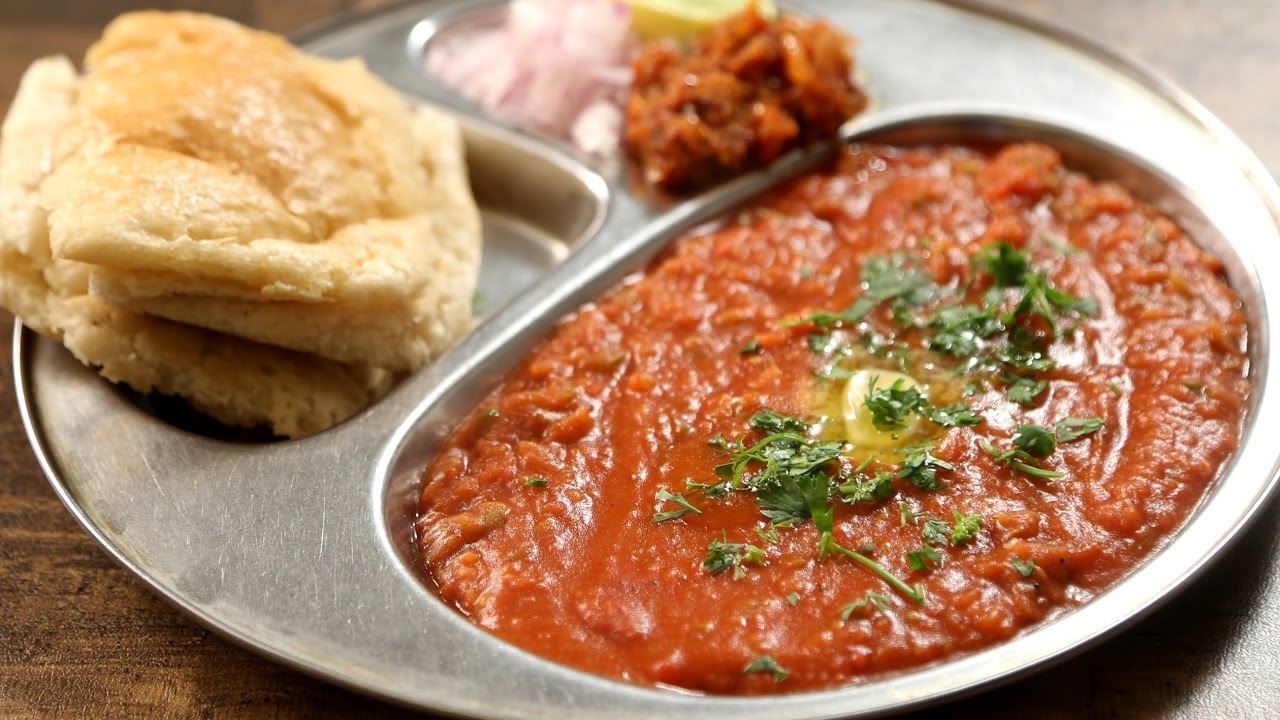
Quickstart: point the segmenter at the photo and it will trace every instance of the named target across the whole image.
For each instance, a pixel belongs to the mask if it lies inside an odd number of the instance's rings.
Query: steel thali
[[[575,156],[568,148],[508,128],[432,82],[422,70],[422,49],[441,32],[494,15],[495,2],[414,3],[339,23],[298,38],[304,49],[327,56],[364,56],[371,69],[410,96],[455,110],[466,124],[473,186],[484,211],[486,254],[481,283],[487,320],[446,357],[405,382],[392,395],[351,421],[308,440],[267,444],[236,444],[185,433],[141,411],[60,348],[19,328],[14,343],[17,388],[27,429],[43,469],[73,514],[110,554],[160,594],[209,627],[261,653],[334,682],[412,706],[476,717],[641,717],[810,718],[889,713],[957,695],[1037,668],[1110,634],[1183,586],[1236,537],[1275,487],[1280,454],[1264,437],[1280,425],[1280,397],[1268,384],[1280,314],[1269,312],[1280,286],[1280,192],[1249,150],[1182,92],[1081,41],[968,5],[909,0],[792,3],[798,11],[827,17],[859,37],[858,60],[870,78],[878,106],[849,131],[876,140],[1043,139],[1061,148],[1072,166],[1118,180],[1180,222],[1196,240],[1221,258],[1250,315],[1251,371],[1255,389],[1243,449],[1185,527],[1158,553],[1109,591],[1077,610],[986,651],[857,687],[767,698],[700,697],[638,688],[569,670],[514,649],[475,627],[439,602],[411,570],[408,539],[419,474],[442,437],[558,319],[640,266],[682,229],[714,216],[821,159],[821,151],[790,157],[780,165],[681,204],[661,209],[634,196],[616,174]]]

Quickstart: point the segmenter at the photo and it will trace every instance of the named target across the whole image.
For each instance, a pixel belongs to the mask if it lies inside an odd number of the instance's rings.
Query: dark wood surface
[[[406,717],[412,714],[316,681],[226,643],[160,601],[106,556],[63,508],[38,469],[20,424],[11,384],[12,362],[8,352],[0,352],[0,675],[0,718],[295,718]],[[1280,718],[1280,504],[1273,502],[1227,556],[1177,598],[1115,637],[1058,666],[1002,688],[920,714],[927,717],[1070,718]],[[1151,0],[1002,0],[998,3],[1074,29],[1141,60],[1182,84],[1229,124],[1254,148],[1274,174],[1280,171],[1280,0]],[[0,0],[0,111],[6,108],[24,66],[38,56],[61,51],[78,59],[106,21],[119,12],[143,5],[120,0]],[[285,33],[366,0],[207,0],[200,2],[155,2],[152,7],[195,7],[265,28]],[[0,327],[8,328],[8,317],[0,310]]]

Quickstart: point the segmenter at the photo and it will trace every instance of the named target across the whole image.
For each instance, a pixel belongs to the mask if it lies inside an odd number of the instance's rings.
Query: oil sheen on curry
[[[1239,443],[1248,396],[1245,316],[1219,265],[1168,220],[1118,187],[1067,170],[1053,148],[1024,142],[997,149],[853,146],[825,170],[800,179],[723,221],[680,238],[647,268],[567,319],[449,437],[426,473],[416,529],[420,561],[442,598],[492,634],[552,661],[634,683],[733,694],[790,692],[859,682],[990,646],[1087,601],[1133,569],[1185,521]]]

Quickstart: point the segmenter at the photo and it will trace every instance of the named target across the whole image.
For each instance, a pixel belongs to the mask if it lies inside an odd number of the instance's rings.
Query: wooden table
[[[283,718],[397,717],[412,715],[306,677],[228,644],[165,605],[107,557],[65,512],[38,469],[20,424],[10,382],[0,380],[0,718],[130,717]],[[1280,507],[1274,502],[1228,556],[1180,596],[1122,634],[1057,667],[998,690],[920,715],[929,717],[1068,718],[1280,718]],[[1004,4],[1075,29],[1149,63],[1186,87],[1245,138],[1274,173],[1280,173],[1280,107],[1274,95],[1280,84],[1280,3],[1275,0],[1127,0],[998,0]],[[77,59],[112,15],[143,3],[113,0],[0,0],[0,109],[6,108],[22,69],[37,56],[61,51]],[[365,0],[210,0],[175,2],[161,0],[151,5],[196,7],[284,33]],[[0,351],[0,378],[13,376],[10,354]],[[9,326],[0,310],[0,328]]]

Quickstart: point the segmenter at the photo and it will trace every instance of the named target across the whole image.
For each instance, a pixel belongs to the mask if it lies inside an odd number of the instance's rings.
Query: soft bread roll
[[[143,13],[118,19],[89,54],[90,74],[82,79],[64,57],[39,60],[27,71],[0,133],[0,304],[115,382],[185,397],[194,407],[229,425],[269,425],[278,434],[296,438],[328,428],[358,412],[387,390],[395,370],[419,367],[465,332],[479,260],[479,218],[466,181],[459,131],[451,119],[428,110],[411,113],[401,99],[354,62],[334,63],[303,57],[279,39],[207,16]],[[262,340],[256,342],[138,312],[148,302],[173,305],[172,316]],[[284,347],[344,358],[346,364]],[[118,305],[89,294],[97,286]]]
[[[76,70],[66,58],[56,57],[36,61],[25,74],[0,132],[0,302],[31,328],[66,345],[79,360],[96,367],[110,380],[126,383],[143,392],[153,391],[184,396],[193,406],[226,424],[245,426],[269,425],[277,434],[296,438],[325,429],[357,413],[387,388],[386,372],[347,366],[111,307],[88,295],[90,265],[56,258],[50,253],[46,218],[37,192],[61,129],[71,113],[77,82]]]
[[[415,112],[411,128],[418,141],[421,166],[427,169],[429,188],[425,211],[412,221],[422,227],[408,238],[431,237],[433,250],[420,267],[433,279],[403,301],[318,303],[289,301],[257,302],[219,294],[213,288],[200,288],[207,295],[194,296],[190,287],[180,292],[185,280],[173,274],[126,272],[95,266],[91,286],[93,295],[113,304],[279,346],[316,354],[345,363],[358,363],[400,371],[415,370],[447,347],[469,327],[471,301],[479,259],[479,219],[469,189],[458,124],[437,111],[421,108]],[[388,245],[405,239],[404,225],[372,220],[361,225],[362,236],[386,232]],[[325,245],[336,249],[347,247],[342,230]],[[352,255],[363,245],[357,239],[351,243]]]
[[[87,56],[89,71],[80,83],[74,112],[58,138],[54,169],[40,187],[55,256],[93,264],[92,295],[114,305],[346,363],[408,373],[437,356],[470,327],[470,303],[480,262],[480,218],[469,188],[460,131],[453,119],[424,107],[412,112],[398,95],[368,73],[359,61],[334,62],[306,57],[276,37],[212,17],[180,13],[135,13],[115,20]]]

